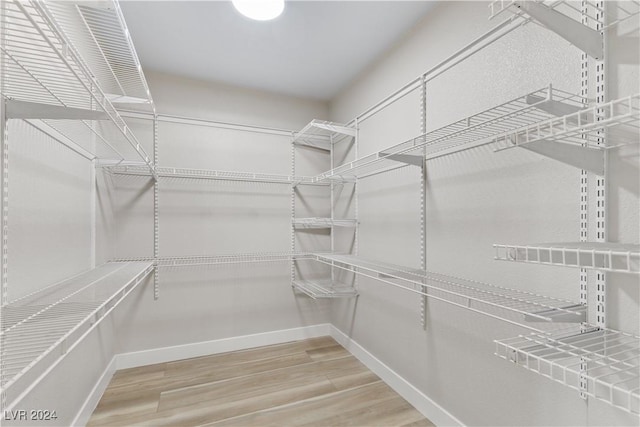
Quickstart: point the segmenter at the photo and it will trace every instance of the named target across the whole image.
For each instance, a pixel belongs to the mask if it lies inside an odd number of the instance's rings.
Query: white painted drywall
[[[290,287],[290,267],[288,262],[162,269],[159,274],[160,298],[154,301],[152,286],[142,289],[127,300],[118,329],[118,352],[129,352],[325,323],[328,318],[328,303],[312,303],[308,298],[295,295]],[[148,77],[161,119],[159,123],[159,166],[291,175],[291,134],[281,135],[162,120],[162,114],[281,129],[298,130],[313,118],[327,118],[327,104],[244,89],[202,83],[151,72]],[[261,252],[286,252],[290,251],[291,205],[290,185],[183,179],[161,180],[159,200],[160,230],[160,257]],[[116,257],[152,256],[153,251],[153,187],[149,178],[115,177],[116,195]],[[329,195],[327,188],[304,188],[296,194],[296,214],[304,217],[328,215]],[[296,174],[313,175],[329,168],[329,156],[317,149],[296,149]],[[328,250],[329,240],[327,232],[296,232],[296,250]],[[134,125],[146,139],[151,135],[140,121]],[[321,275],[320,270],[302,266],[301,273]]]
[[[493,339],[510,337],[527,331],[436,301],[428,301],[426,332],[420,326],[420,297],[361,277],[359,301],[336,301],[331,322],[465,424],[473,425],[637,425],[637,418],[592,399],[586,402],[574,391],[493,356]],[[574,300],[578,299],[578,270],[493,261],[492,244],[578,240],[579,171],[526,151],[493,152],[488,146],[427,161],[427,270]],[[427,131],[439,127],[553,83],[555,87],[578,93],[580,52],[560,38],[538,26],[529,25],[519,29],[427,84]],[[497,24],[487,21],[487,2],[443,2],[405,39],[331,103],[331,120],[345,123]],[[419,268],[420,257],[419,190],[418,171],[407,168],[363,180],[359,183],[360,256]],[[639,163],[637,145],[612,153],[609,164],[609,236],[612,241],[638,243],[638,192]],[[414,92],[361,124],[360,154],[366,154],[420,134],[418,95]],[[638,22],[614,37],[609,78],[612,97],[638,93]],[[638,277],[610,274],[607,293],[609,325],[638,334]]]

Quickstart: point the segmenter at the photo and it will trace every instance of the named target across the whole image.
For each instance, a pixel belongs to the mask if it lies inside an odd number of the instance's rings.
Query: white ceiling
[[[213,81],[324,100],[330,99],[409,31],[428,11],[434,3],[427,1],[394,1],[287,1],[284,13],[276,20],[264,22],[253,21],[242,16],[235,10],[230,1],[122,1],[121,6],[143,68],[197,79]]]

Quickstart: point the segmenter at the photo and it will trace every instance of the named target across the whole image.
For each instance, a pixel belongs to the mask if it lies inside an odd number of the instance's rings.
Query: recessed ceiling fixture
[[[263,21],[275,19],[277,17],[283,12],[285,4],[284,0],[232,0],[233,5],[240,13],[249,18],[256,20]]]

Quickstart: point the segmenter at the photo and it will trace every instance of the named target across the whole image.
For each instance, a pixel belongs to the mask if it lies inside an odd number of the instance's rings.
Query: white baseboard
[[[73,421],[72,426],[85,426],[99,402],[103,394],[111,380],[117,369],[116,366],[116,356],[114,356],[109,363],[98,381],[83,404],[80,410]]]
[[[461,422],[357,343],[330,323],[255,334],[196,343],[152,349],[143,351],[119,354],[114,357],[93,389],[74,421],[73,426],[85,426],[116,370],[203,356],[258,347],[323,336],[331,336],[373,372],[424,415],[438,426],[464,426]]]
[[[116,369],[124,369],[197,357],[264,346],[317,337],[330,335],[331,327],[329,323],[309,326],[254,334],[209,341],[153,349],[143,351],[120,354],[116,355]]]
[[[463,426],[464,424],[443,408],[390,368],[360,345],[334,326],[330,325],[331,336],[394,390],[437,426]]]

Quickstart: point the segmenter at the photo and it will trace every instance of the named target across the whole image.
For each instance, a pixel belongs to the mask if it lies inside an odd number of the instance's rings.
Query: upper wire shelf
[[[2,369],[0,379],[3,396],[6,392],[7,402],[12,402],[31,384],[37,382],[50,366],[66,355],[68,351],[105,317],[149,274],[153,271],[153,263],[145,262],[108,263],[59,283],[13,301],[2,307],[1,330],[3,353]]]
[[[123,160],[142,160],[152,172],[152,160],[110,101],[110,95],[105,94],[98,81],[71,40],[43,2],[22,0],[8,0],[2,2],[2,57],[4,65],[3,85],[0,89],[6,108],[7,118],[34,120],[44,124],[44,130],[59,139],[69,140],[96,158]]]
[[[586,306],[566,300],[548,297],[532,293],[444,275],[381,262],[364,260],[353,256],[321,254],[314,254],[304,259],[313,259],[328,265],[374,279],[393,286],[413,292],[536,331],[546,331],[557,329],[557,324],[578,323],[586,320]]]
[[[496,355],[553,380],[636,415],[640,414],[640,341],[639,337],[609,329],[592,328],[582,333],[573,329],[566,331],[559,331],[553,334],[539,334],[521,335],[511,339],[496,340]],[[580,385],[586,382],[586,387]]]
[[[319,182],[356,177],[361,178],[377,173],[395,169],[406,164],[421,165],[425,155],[427,159],[467,149],[491,142],[497,135],[570,112],[578,111],[583,105],[581,97],[549,86],[445,126],[383,150],[341,165],[314,178]]]
[[[64,1],[46,1],[43,6],[53,17],[55,22],[76,48],[103,90],[112,103],[136,106],[146,111],[155,112],[155,107],[141,66],[120,7],[116,1],[108,0],[97,2],[89,2],[82,0],[66,0]]]
[[[326,185],[326,183],[319,183],[315,181],[313,177],[244,172],[208,170],[198,169],[163,167],[156,167],[156,174],[158,178],[176,178],[210,180],[232,181],[279,184],[302,185]],[[105,169],[117,175],[150,176],[151,174],[147,168],[139,165],[120,165],[116,166],[104,166]]]
[[[357,290],[351,285],[335,283],[330,280],[325,279],[323,280],[293,280],[293,288],[299,291],[314,299],[333,298],[350,298],[358,296]]]
[[[499,260],[563,266],[592,269],[604,271],[640,274],[640,245],[634,244],[604,243],[592,242],[572,242],[568,243],[554,243],[523,245],[512,245],[494,244],[496,252],[495,259]]]
[[[210,265],[235,264],[280,262],[289,261],[296,259],[305,259],[311,257],[312,253],[302,252],[258,252],[254,253],[229,254],[194,256],[177,256],[161,257],[157,258],[156,266],[163,268],[203,266]],[[113,261],[120,262],[145,261],[153,261],[154,259],[150,257],[148,258],[140,258],[118,259]]]
[[[303,229],[308,228],[317,228],[346,227],[355,227],[357,224],[357,220],[353,219],[341,219],[321,218],[314,217],[310,218],[297,218],[293,220],[294,227]]]
[[[499,150],[530,144],[541,141],[550,141],[597,149],[608,149],[638,142],[638,133],[640,129],[640,94],[636,94],[597,105],[559,117],[532,124],[497,136],[495,140]],[[607,128],[607,133],[604,145],[595,145],[597,138],[594,134],[600,133]]]
[[[313,120],[301,130],[295,133],[293,139],[293,143],[297,145],[304,145],[328,151],[330,151],[332,145],[342,140],[347,137],[355,137],[356,133],[356,129],[343,124],[328,121],[318,120]]]

